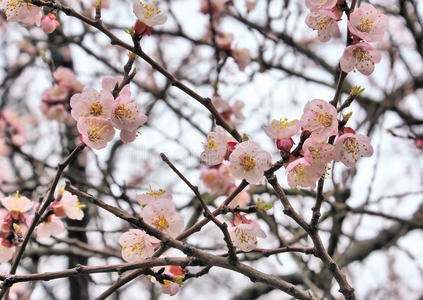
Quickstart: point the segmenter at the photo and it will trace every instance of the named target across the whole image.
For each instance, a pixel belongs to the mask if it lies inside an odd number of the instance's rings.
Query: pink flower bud
[[[417,139],[415,142],[416,147],[419,149],[423,150],[423,139]]]
[[[295,144],[292,138],[282,138],[284,139],[279,139],[276,141],[276,145],[279,150],[282,150],[288,153],[290,153],[289,152],[294,144]]]
[[[60,201],[56,201],[51,204],[51,205],[53,209],[54,214],[58,217],[63,217],[67,214],[65,214],[65,210],[62,202]]]
[[[41,18],[41,27],[45,33],[49,34],[55,31],[56,27],[60,26],[60,24],[56,19],[56,15],[49,13]]]

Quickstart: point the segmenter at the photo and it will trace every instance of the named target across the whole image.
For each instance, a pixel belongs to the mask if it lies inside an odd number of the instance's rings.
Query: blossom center
[[[169,227],[169,223],[165,216],[156,216],[158,217],[154,218],[153,223],[152,221],[153,226],[157,228],[158,230],[163,231]]]
[[[255,168],[256,167],[256,163],[253,156],[247,155],[243,155],[240,160],[240,164],[243,168],[245,171],[249,171]]]
[[[101,115],[103,110],[103,106],[98,102],[95,103],[90,105],[90,114],[94,116],[99,116]]]

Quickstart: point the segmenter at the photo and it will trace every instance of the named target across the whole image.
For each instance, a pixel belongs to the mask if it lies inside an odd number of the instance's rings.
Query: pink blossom
[[[180,288],[179,284],[173,281],[169,280],[163,280],[163,283],[158,282],[155,277],[151,277],[151,282],[160,284],[162,293],[168,294],[172,296],[176,294],[179,290]],[[184,275],[182,271],[182,268],[179,266],[170,265],[165,267],[163,274],[170,276],[171,278],[175,278],[183,279]],[[162,268],[160,267],[154,267],[153,270],[157,272]]]
[[[53,76],[56,81],[60,87],[62,87],[66,88],[72,92],[77,92],[77,93],[81,92],[83,88],[83,84],[77,80],[75,73],[70,69],[68,68],[62,67],[58,67],[54,73],[53,72]]]
[[[143,231],[138,229],[130,229],[129,231],[122,234],[119,239],[119,243],[122,247],[122,258],[126,261],[130,263],[139,262],[146,258],[152,257],[155,247],[159,241],[158,239],[147,234]]]
[[[92,88],[84,88],[83,93],[78,93],[72,96],[70,100],[70,104],[72,108],[71,113],[73,118],[78,121],[85,117],[99,117],[107,119],[110,119],[112,115],[114,98],[113,98],[112,94],[107,91],[103,91],[99,92]]]
[[[172,198],[172,197],[171,193],[164,191],[166,190],[160,189],[156,191],[152,190],[150,186],[150,192],[147,192],[143,194],[137,194],[136,196],[136,200],[138,201],[142,208],[143,208],[148,205],[160,200],[169,201],[171,204]]]
[[[110,0],[103,0],[99,1],[101,2],[101,8],[109,8],[110,6]],[[96,6],[96,5],[99,0],[93,0],[91,1],[92,5],[92,6]]]
[[[321,168],[323,172],[324,171],[326,164],[334,159],[334,146],[324,141],[317,141],[313,139],[308,138],[304,143],[302,148],[305,159],[317,169]]]
[[[247,66],[251,63],[251,57],[249,49],[245,48],[241,49],[235,49],[232,51],[232,55],[235,62],[237,64],[240,71],[244,71]]]
[[[84,204],[80,204],[78,197],[74,195],[67,191],[65,191],[62,196],[61,203],[62,203],[64,212],[68,218],[76,220],[82,220],[84,216],[84,212],[80,209],[86,206]]]
[[[115,134],[115,130],[111,122],[102,118],[86,117],[87,118],[82,118],[78,121],[77,126],[79,132],[82,136],[82,141],[88,146],[94,149],[98,150],[106,147],[108,142],[112,140]]]
[[[114,127],[121,130],[125,130],[130,132],[134,132],[148,120],[147,116],[142,113],[138,104],[131,100],[127,94],[123,94],[115,99],[113,106],[112,112],[111,121]]]
[[[63,104],[49,105],[47,103],[43,102],[42,103],[40,107],[41,110],[48,120],[55,120],[59,122],[67,124],[71,124],[75,122],[71,115],[68,111]]]
[[[37,236],[40,238],[47,238],[51,236],[51,235],[56,236],[57,236],[64,232],[65,228],[63,222],[58,218],[54,215],[50,215],[47,221],[42,223],[38,225],[37,230]]]
[[[219,168],[215,168],[205,169],[201,170],[201,174],[200,177],[207,189],[213,194],[217,195],[221,195],[226,194],[235,181],[230,172],[230,168],[226,163],[222,163]]]
[[[335,143],[335,161],[339,161],[343,162],[346,166],[351,168],[355,166],[356,163],[360,157],[369,157],[373,155],[373,148],[370,142],[370,137],[360,134],[345,133],[338,138]]]
[[[3,263],[9,261],[13,256],[15,250],[15,246],[10,245],[3,245],[6,243],[2,242],[6,240],[2,239],[1,238],[0,251],[0,263]]]
[[[56,19],[56,15],[51,13],[49,13],[41,18],[41,27],[45,33],[49,34],[55,31],[56,27],[60,26],[60,24]]]
[[[139,1],[141,0],[134,0],[133,5],[133,13],[137,16],[138,20],[146,25],[146,26],[151,27],[158,25],[164,24],[167,20],[167,15],[162,12],[155,4],[153,1],[147,0]]]
[[[251,198],[250,194],[248,192],[249,187],[248,187],[244,189],[239,193],[235,197],[229,204],[228,207],[232,208],[236,208],[238,206],[241,208],[245,208],[250,202]],[[234,184],[228,193],[229,196],[237,187]]]
[[[108,76],[104,77],[102,81],[102,90],[109,91],[112,95],[114,90],[114,89],[121,84],[123,80],[123,76],[119,75],[114,77]],[[122,89],[119,94],[121,96],[126,95],[124,96],[130,97],[131,95],[130,88],[130,84],[126,84]]]
[[[338,0],[306,0],[306,5],[309,9],[322,8],[333,8],[335,5],[337,1]]]
[[[21,22],[29,26],[33,25],[35,24],[39,26],[41,21],[42,12],[42,8],[34,5],[17,0],[0,0],[0,8],[6,15],[8,21],[16,21]]]
[[[0,115],[0,137],[6,137],[5,131],[6,129],[11,138],[11,142],[15,145],[19,147],[26,143],[27,138],[26,137],[26,132],[24,126],[22,122],[16,113],[8,109],[4,109]]]
[[[41,97],[43,101],[47,102],[51,102],[64,101],[68,98],[69,94],[69,89],[63,86],[56,85],[51,88],[46,89],[43,93]]]
[[[154,202],[148,205],[141,211],[140,215],[144,220],[145,222],[166,234],[172,237],[176,236],[183,231],[184,224],[184,220],[183,218],[176,209],[173,203],[166,200],[161,199]]]
[[[217,165],[221,163],[224,159],[227,149],[227,141],[228,141],[226,132],[221,126],[217,126],[216,129],[208,134],[207,140],[204,144],[204,150],[201,155],[201,159],[208,165]]]
[[[265,133],[271,138],[276,139],[284,139],[289,138],[296,134],[299,130],[300,128],[300,124],[298,120],[294,120],[290,121],[289,122],[287,118],[283,119],[279,120],[273,119],[270,125],[271,126],[265,126],[264,129]]]
[[[366,42],[363,41],[356,44],[346,47],[344,51],[343,55],[340,61],[340,66],[342,71],[346,72],[350,72],[355,68],[360,72],[365,75],[370,75],[374,70],[375,64],[380,62],[381,58],[381,54],[374,48]]]
[[[336,108],[327,102],[323,100],[318,99],[314,99],[306,104],[300,122],[302,128],[311,132],[311,138],[322,141],[333,135],[335,135],[338,133],[338,129],[337,112]]]
[[[369,42],[375,42],[381,40],[387,28],[388,24],[388,17],[382,13],[376,8],[372,4],[365,3],[359,7],[361,8],[354,9],[350,15],[350,18],[348,24],[348,28],[351,33]]]
[[[258,240],[257,242],[257,237],[263,238],[267,237],[265,233],[260,227],[257,223],[253,222],[249,224],[242,223],[229,229],[230,236],[235,247],[242,251],[249,252],[257,248]]]
[[[2,205],[10,212],[23,213],[24,213],[31,209],[33,206],[33,202],[26,197],[24,196],[20,196],[18,190],[15,195],[1,198],[0,197]]]
[[[295,144],[292,138],[284,138],[276,141],[276,145],[279,150],[285,154],[283,155],[287,155],[289,154],[292,147]]]
[[[288,164],[286,168],[288,183],[291,188],[296,188],[296,186],[315,188],[316,182],[323,174],[324,170],[323,171],[319,168],[317,168],[311,164],[304,157],[296,160]]]
[[[330,9],[321,8],[317,8],[310,12],[310,13],[306,18],[306,22],[307,26],[313,29],[318,31],[318,37],[321,42],[327,42],[332,37],[339,36],[339,28],[337,22],[338,19],[334,12]]]
[[[423,150],[423,139],[417,139],[416,138],[415,143],[416,148]]]
[[[271,156],[267,151],[261,150],[257,144],[248,140],[237,145],[235,149],[232,153],[229,158],[230,164],[230,169],[232,174],[235,178],[244,179],[248,182],[252,184],[259,184],[262,182],[264,171],[271,167]]]

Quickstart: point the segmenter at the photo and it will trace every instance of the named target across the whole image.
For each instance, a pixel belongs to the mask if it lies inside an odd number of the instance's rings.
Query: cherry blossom
[[[233,243],[236,248],[242,251],[249,252],[257,248],[258,240],[257,242],[257,237],[262,238],[266,238],[265,232],[260,228],[259,224],[255,222],[249,223],[242,223],[230,228],[229,231],[231,239]]]
[[[25,24],[30,26],[35,24],[39,26],[41,21],[42,12],[42,8],[34,5],[17,0],[0,0],[0,9],[4,12],[6,16],[8,21],[19,21]]]
[[[41,27],[45,33],[49,34],[55,31],[55,30],[60,24],[56,19],[56,15],[51,13],[49,13],[41,18]]]
[[[304,142],[302,149],[305,159],[310,163],[316,168],[324,171],[326,164],[334,159],[334,146],[324,141],[317,141],[313,139],[309,138]]]
[[[330,38],[334,37],[339,35],[339,28],[337,22],[338,19],[334,12],[333,13],[331,9],[319,8],[311,11],[309,15],[306,18],[306,22],[307,26],[313,29],[318,31],[318,37],[321,42],[326,42],[330,40]]]
[[[2,205],[9,211],[11,216],[14,220],[18,220],[21,224],[24,220],[24,213],[28,211],[33,207],[33,203],[31,200],[24,196],[19,195],[19,192],[17,191],[14,196],[11,196],[0,198]]]
[[[313,166],[307,159],[303,157],[295,160],[289,164],[286,168],[288,183],[291,188],[296,188],[296,186],[315,188],[316,182],[323,174],[322,170],[318,167]]]
[[[70,104],[72,108],[71,113],[73,118],[78,121],[86,117],[101,117],[106,119],[110,119],[112,115],[113,105],[114,99],[111,93],[107,91],[103,91],[99,92],[92,88],[84,88],[83,93],[78,93],[72,96],[70,100]]]
[[[234,183],[235,181],[232,175],[231,176],[229,165],[224,162],[218,168],[202,169],[201,172],[200,177],[203,182],[208,190],[213,194],[218,195],[222,195],[228,192],[228,191]]]
[[[111,121],[114,127],[123,131],[123,130],[129,132],[125,134],[133,133],[134,137],[138,128],[144,124],[148,120],[147,116],[142,113],[138,104],[130,99],[130,94],[123,94],[118,97],[114,100],[112,112]],[[132,138],[128,139],[125,139],[126,136],[121,137],[124,142],[130,142]]]
[[[234,199],[228,204],[228,207],[232,208],[236,208],[238,206],[241,208],[245,208],[250,202],[251,198],[250,194],[248,192],[249,187],[246,187],[246,188],[236,195]],[[238,187],[235,185],[234,184],[228,193],[228,195],[229,195]]]
[[[338,129],[337,112],[336,108],[327,102],[323,100],[319,99],[314,99],[305,105],[303,114],[300,121],[300,124],[303,129],[311,132],[311,138],[322,141],[333,135],[335,135],[338,133]]]
[[[53,74],[54,79],[55,79],[59,86],[67,89],[72,93],[76,92],[77,93],[81,92],[83,89],[83,84],[77,80],[75,73],[70,69],[65,67],[58,67],[54,73]]]
[[[115,130],[111,122],[102,118],[86,117],[87,118],[82,118],[78,121],[77,126],[79,132],[82,136],[82,141],[88,146],[94,149],[98,150],[106,147],[108,142],[112,140],[115,134]]]
[[[244,71],[246,67],[250,64],[251,60],[251,57],[250,52],[248,48],[244,48],[240,49],[236,49],[232,51],[232,55],[234,60],[238,67],[240,71]]]
[[[376,8],[372,4],[365,3],[358,8],[354,9],[350,15],[350,18],[348,24],[348,28],[351,33],[369,42],[375,42],[381,40],[387,28],[388,24],[388,17],[382,13]]]
[[[63,104],[48,105],[46,102],[42,102],[40,109],[48,120],[55,120],[62,123],[71,124],[75,123],[75,121],[70,114]]]
[[[13,256],[15,250],[15,246],[9,245],[11,246],[5,246],[3,242],[6,240],[1,239],[0,250],[0,263],[3,263],[9,261]]]
[[[176,294],[178,292],[180,288],[179,284],[183,284],[182,280],[185,276],[184,275],[181,267],[179,266],[171,265],[165,267],[163,273],[164,274],[174,279],[178,282],[179,283],[177,283],[173,281],[164,279],[162,283],[158,282],[155,277],[151,277],[151,282],[154,283],[158,283],[161,285],[161,289],[162,293],[168,294],[172,296]],[[161,267],[154,267],[153,270],[157,272],[163,268]]]
[[[306,0],[306,5],[309,9],[322,8],[330,8],[334,7],[337,1],[338,0]]]
[[[9,109],[4,109],[0,114],[0,138],[4,138],[10,136],[12,143],[17,146],[21,146],[26,143],[27,138],[26,133],[24,126],[22,122],[16,113]],[[6,136],[6,130],[8,134]]]
[[[59,235],[64,232],[65,228],[63,223],[59,218],[54,215],[49,215],[48,220],[38,225],[37,230],[37,236],[40,238],[47,238],[51,236],[51,235],[55,236]]]
[[[152,256],[154,252],[154,248],[158,245],[159,240],[145,233],[145,231],[137,229],[131,229],[127,232],[123,233],[120,237],[118,242],[122,247],[121,255],[124,260],[130,263],[139,262],[146,258],[148,258]]]
[[[200,156],[203,161],[208,165],[217,165],[221,163],[224,159],[227,149],[227,141],[228,141],[226,132],[221,126],[217,126],[215,130],[208,134],[207,140],[204,144],[204,150]]]
[[[334,160],[343,162],[346,166],[351,168],[355,166],[356,163],[360,157],[369,157],[373,155],[373,148],[370,142],[370,137],[360,134],[345,133],[338,138],[335,143],[335,148],[334,150],[335,156]]]
[[[142,208],[143,208],[148,205],[160,200],[171,201],[172,197],[171,193],[164,191],[166,190],[160,189],[156,191],[154,191],[150,186],[150,191],[143,194],[137,194],[136,196],[136,200],[138,201]]]
[[[178,213],[173,203],[166,200],[158,200],[148,205],[141,211],[140,215],[144,220],[145,222],[166,234],[172,237],[176,236],[182,232],[184,224],[184,220],[182,216]]]
[[[102,81],[102,90],[105,90],[113,94],[114,89],[121,84],[123,80],[123,76],[119,75],[114,77],[109,76],[105,76]],[[131,85],[127,84],[122,89],[119,94],[121,96],[125,95],[126,96],[131,97],[130,86]]]
[[[235,178],[244,179],[248,182],[252,184],[259,184],[262,182],[264,171],[271,167],[271,156],[267,151],[261,150],[257,144],[251,141],[246,141],[237,145],[235,149],[232,153],[229,158],[230,164],[230,169],[232,174]]]
[[[346,47],[340,61],[340,66],[342,71],[346,72],[350,72],[355,68],[360,72],[365,75],[370,75],[374,70],[375,64],[380,62],[381,58],[381,55],[376,49],[366,42],[363,41],[356,44]]]
[[[66,101],[69,96],[69,91],[67,87],[58,85],[56,85],[52,87],[47,89],[43,92],[41,97],[43,102],[49,102]]]
[[[133,12],[137,17],[139,21],[149,27],[152,27],[158,25],[164,24],[167,20],[167,15],[162,12],[154,3],[153,1],[145,0],[142,1],[138,0],[134,0],[133,5]]]
[[[273,119],[270,125],[271,126],[265,126],[264,129],[265,133],[271,138],[276,139],[284,139],[289,138],[296,134],[299,130],[300,128],[300,124],[298,120],[294,120],[290,121],[286,118],[278,120],[274,119]]]
[[[74,195],[67,191],[64,191],[60,202],[62,206],[58,206],[57,208],[61,208],[66,216],[71,219],[78,220],[82,220],[84,216],[84,212],[81,208],[85,207],[85,205],[80,203],[78,197]],[[64,216],[59,214],[57,214],[55,215],[60,216]]]

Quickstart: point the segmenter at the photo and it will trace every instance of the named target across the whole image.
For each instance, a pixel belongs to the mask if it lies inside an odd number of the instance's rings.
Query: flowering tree
[[[321,0],[290,1],[268,0],[189,0],[156,2],[144,0],[24,0],[0,0],[2,37],[0,123],[0,261],[1,299],[56,299],[157,298],[165,294],[182,298],[207,298],[211,292],[223,299],[417,299],[423,288],[422,283],[405,280],[411,275],[422,278],[421,231],[423,226],[422,183],[423,116],[420,95],[423,84],[423,20],[421,2],[410,0],[371,1]]]

